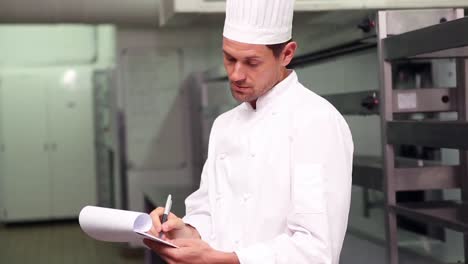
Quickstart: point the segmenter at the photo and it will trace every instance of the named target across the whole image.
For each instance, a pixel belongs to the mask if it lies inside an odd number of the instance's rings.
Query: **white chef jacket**
[[[348,126],[341,114],[328,102],[299,83],[295,71],[257,100],[257,108],[253,109],[249,103],[244,103],[218,117],[214,122],[210,136],[208,156],[202,172],[200,188],[186,199],[186,214],[184,222],[196,228],[204,241],[208,242],[215,249],[228,252],[235,252],[242,264],[304,263],[311,264],[323,263],[338,264],[347,225],[350,203],[353,145],[351,134]]]

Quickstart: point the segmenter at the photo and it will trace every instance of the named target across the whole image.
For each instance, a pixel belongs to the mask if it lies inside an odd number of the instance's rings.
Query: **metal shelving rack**
[[[468,259],[468,79],[468,17],[464,18],[463,9],[441,9],[439,10],[413,10],[381,11],[377,12],[376,19],[377,24],[376,33],[380,72],[380,88],[376,90],[323,96],[328,100],[344,115],[380,115],[383,157],[355,157],[353,171],[353,184],[364,188],[365,215],[372,206],[365,198],[368,189],[383,191],[385,199],[384,204],[386,224],[386,237],[388,252],[388,264],[398,264],[397,214],[428,224],[458,231],[464,233],[464,256]],[[392,70],[393,62],[418,59],[425,60],[451,58],[456,59],[457,77],[456,87],[435,87],[428,89],[394,89]],[[394,145],[404,145],[459,149],[460,163],[455,166],[450,166],[434,161],[425,161],[421,164],[415,159],[395,157]],[[401,191],[417,191],[451,189],[461,189],[463,198],[459,201],[436,201],[407,204],[397,203],[396,194]],[[440,112],[458,112],[458,121],[439,121],[430,120],[415,121],[394,119],[398,115],[416,113],[437,113]],[[400,104],[401,97],[411,102],[405,105]]]
[[[383,151],[383,178],[382,185],[385,197],[386,233],[388,248],[388,259],[390,264],[398,264],[397,214],[406,217],[464,233],[464,248],[465,260],[468,256],[468,140],[468,107],[467,102],[468,80],[468,61],[466,57],[468,44],[468,17],[463,19],[463,10],[453,9],[450,14],[453,19],[440,19],[440,23],[403,33],[395,32],[391,26],[397,23],[401,25],[411,20],[404,19],[405,11],[380,11],[377,15],[378,26],[377,31],[380,72],[380,109]],[[395,105],[395,94],[392,77],[392,63],[399,60],[412,59],[456,58],[457,81],[455,89],[430,89],[431,93],[423,94],[417,90],[404,90],[411,93],[414,102],[410,112],[426,112],[455,111],[458,115],[458,121],[394,121],[394,114],[398,112],[398,101]],[[394,145],[405,144],[443,148],[459,148],[460,161],[458,166],[430,166],[402,168],[396,167]],[[462,192],[462,201],[443,201],[423,202],[412,204],[402,204],[396,202],[396,192],[404,190],[430,190],[447,188],[460,188]],[[438,101],[446,104],[448,109],[441,109],[441,105]],[[407,11],[406,17],[414,15]],[[446,94],[441,97],[438,92]]]

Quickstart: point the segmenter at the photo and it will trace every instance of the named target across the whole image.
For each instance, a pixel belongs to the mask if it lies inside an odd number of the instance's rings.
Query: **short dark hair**
[[[277,44],[265,45],[270,49],[271,49],[275,58],[278,58],[285,47],[288,43],[292,42],[292,39],[291,39],[287,41],[282,43]]]

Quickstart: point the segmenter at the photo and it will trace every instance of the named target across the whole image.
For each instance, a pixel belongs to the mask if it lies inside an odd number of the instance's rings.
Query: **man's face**
[[[231,93],[236,100],[242,102],[252,102],[265,93],[279,81],[281,76],[281,70],[284,69],[279,59],[275,57],[272,50],[265,45],[248,44],[234,41],[223,37],[224,65],[230,81]]]

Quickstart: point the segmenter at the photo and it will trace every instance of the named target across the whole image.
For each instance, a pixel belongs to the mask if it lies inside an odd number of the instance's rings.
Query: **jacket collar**
[[[266,93],[258,98],[256,104],[256,109],[254,109],[249,102],[244,102],[243,107],[247,110],[258,112],[262,111],[268,108],[269,105],[276,101],[280,101],[283,96],[290,86],[294,85],[298,80],[296,72],[293,70],[291,70],[288,76],[283,80],[277,84],[271,89]]]

